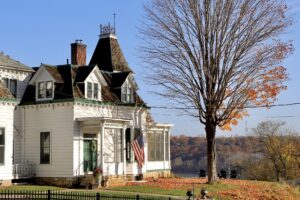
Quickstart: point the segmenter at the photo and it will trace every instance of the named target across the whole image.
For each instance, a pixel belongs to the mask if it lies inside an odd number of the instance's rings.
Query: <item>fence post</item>
[[[169,197],[169,200],[171,200],[171,197]]]
[[[51,200],[51,191],[49,189],[48,192],[47,199],[50,200]]]
[[[96,200],[100,200],[100,194],[98,193],[96,193]]]
[[[138,193],[136,196],[136,200],[140,200],[140,197]]]

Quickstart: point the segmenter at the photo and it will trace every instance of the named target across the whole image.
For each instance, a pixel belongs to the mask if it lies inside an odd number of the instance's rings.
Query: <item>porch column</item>
[[[101,124],[101,131],[100,140],[101,148],[100,146],[101,150],[101,156],[100,161],[101,159],[101,164],[103,172],[104,172],[104,158],[103,154],[104,146],[104,136],[105,132],[103,131],[105,131],[104,126],[105,126],[105,122],[104,122],[102,123]]]
[[[165,133],[165,126],[163,129],[163,147],[164,145],[163,151],[164,149],[163,153],[163,157],[164,163],[163,161],[164,170],[166,167],[165,168],[166,163],[166,160],[165,153],[166,155],[165,151],[166,153],[166,148]]]
[[[126,175],[126,147],[125,149],[126,145],[126,130],[127,126],[125,125],[124,124],[122,131],[123,136],[122,139],[122,145],[123,161],[123,174]]]

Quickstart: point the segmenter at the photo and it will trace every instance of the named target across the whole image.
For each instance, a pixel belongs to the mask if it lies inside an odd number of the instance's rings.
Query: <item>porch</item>
[[[128,141],[128,128],[131,121],[132,120],[123,118],[121,119],[112,118],[94,117],[87,117],[85,118],[77,118],[76,121],[79,122],[80,134],[78,146],[80,156],[77,161],[79,166],[78,171],[80,175],[85,175],[92,174],[94,168],[99,167],[102,169],[103,175],[110,176],[123,176],[129,173],[132,173],[132,168],[127,168],[131,171],[129,172],[126,167],[130,167],[131,160],[133,163],[133,156],[128,155],[133,153],[129,149],[131,148],[130,141]],[[130,161],[128,157],[130,157]]]

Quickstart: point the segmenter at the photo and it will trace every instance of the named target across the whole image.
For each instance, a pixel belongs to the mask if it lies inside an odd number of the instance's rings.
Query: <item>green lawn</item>
[[[286,184],[273,182],[252,181],[242,180],[221,180],[217,183],[212,185],[206,184],[205,180],[197,179],[160,179],[156,181],[150,181],[142,183],[130,183],[125,186],[114,187],[104,190],[100,189],[90,190],[82,189],[76,190],[65,188],[49,186],[23,185],[18,185],[7,187],[0,187],[0,195],[4,190],[25,191],[39,191],[54,190],[60,192],[76,193],[83,194],[83,193],[94,194],[98,192],[103,195],[118,197],[126,196],[131,197],[135,196],[139,193],[141,197],[147,197],[151,196],[151,199],[166,199],[170,196],[186,197],[186,193],[188,189],[194,189],[194,193],[199,196],[201,188],[204,188],[208,190],[209,194],[217,200],[244,199],[253,199],[276,200],[296,200],[300,199],[300,191],[299,187],[293,187]]]

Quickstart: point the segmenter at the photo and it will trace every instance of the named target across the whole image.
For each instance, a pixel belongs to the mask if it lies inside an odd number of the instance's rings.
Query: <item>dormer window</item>
[[[6,87],[10,90],[11,94],[15,97],[17,96],[17,80],[15,79],[4,78],[3,81]]]
[[[99,100],[99,84],[97,83],[87,82],[86,85],[87,85],[86,88],[86,98],[95,100]]]
[[[125,82],[123,86],[122,87],[122,92],[121,90],[122,94],[121,101],[125,103],[133,103],[133,88],[132,88],[130,83],[129,82]]]
[[[41,81],[37,83],[37,99],[42,100],[46,100],[53,99],[53,81]]]

